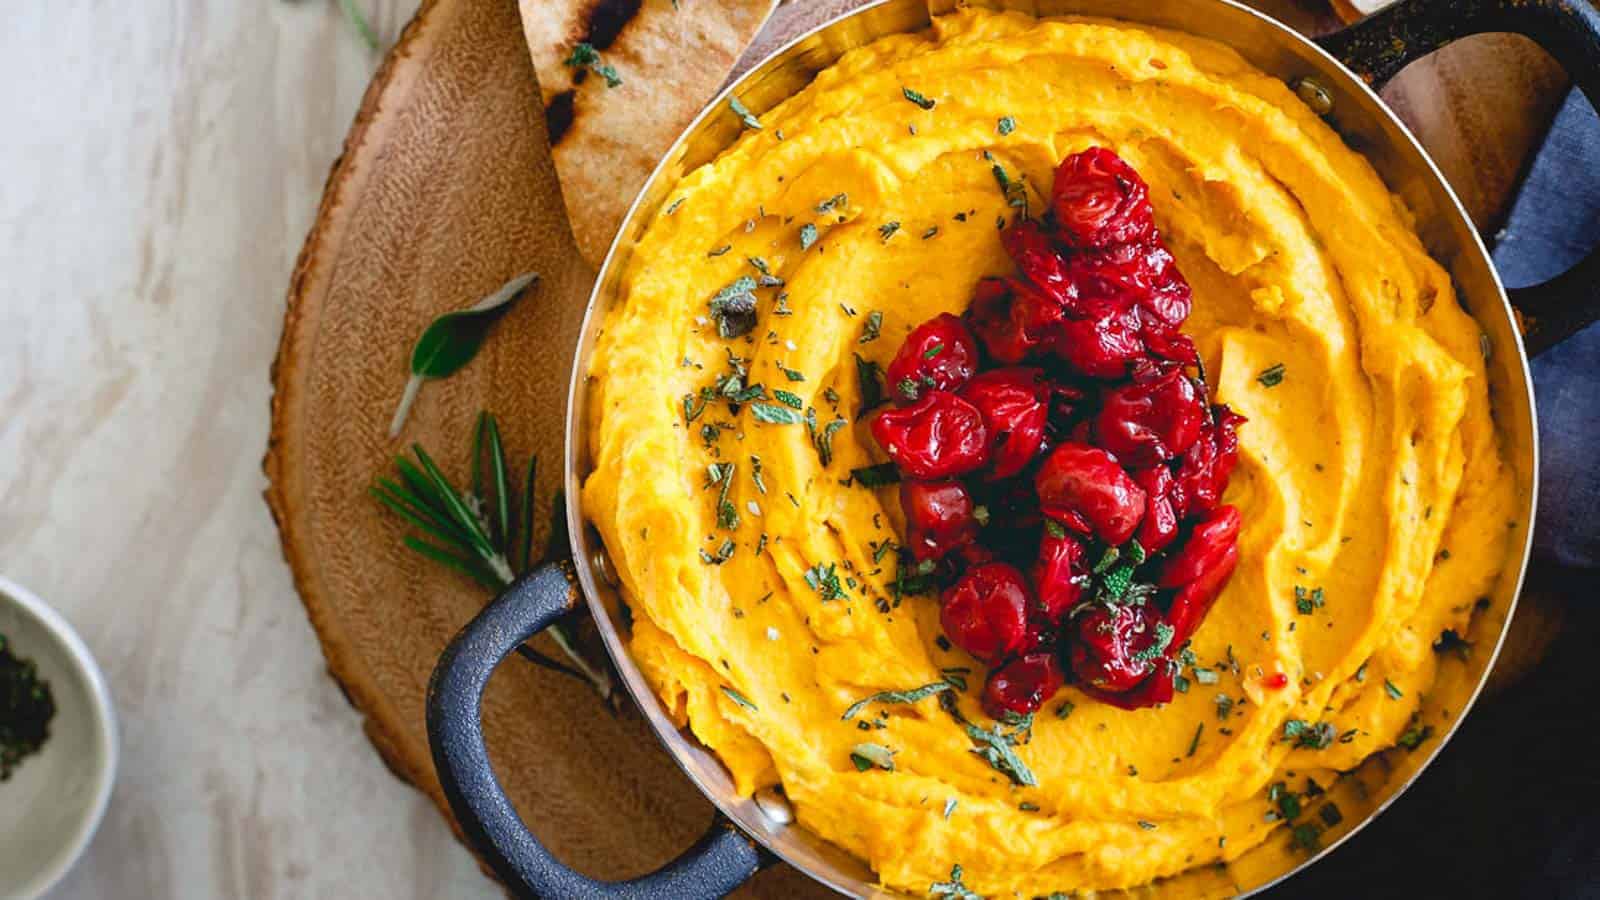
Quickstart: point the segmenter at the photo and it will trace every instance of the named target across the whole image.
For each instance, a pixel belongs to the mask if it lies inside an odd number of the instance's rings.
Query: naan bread
[[[524,29],[541,89],[548,134],[566,208],[580,252],[590,264],[598,267],[635,195],[666,149],[719,88],[773,9],[776,0],[676,0],[606,0],[518,0]],[[599,55],[590,65],[567,65],[578,44],[589,44]],[[609,80],[601,66],[615,71]]]

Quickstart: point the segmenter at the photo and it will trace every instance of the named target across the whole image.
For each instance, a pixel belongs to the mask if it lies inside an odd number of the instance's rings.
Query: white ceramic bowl
[[[59,614],[21,586],[0,576],[0,634],[5,634],[14,655],[35,661],[40,677],[49,683],[57,708],[48,739],[40,752],[23,760],[8,781],[0,782],[0,895],[3,900],[34,900],[59,881],[84,850],[106,811],[115,776],[117,747],[114,713],[104,678],[79,636]]]

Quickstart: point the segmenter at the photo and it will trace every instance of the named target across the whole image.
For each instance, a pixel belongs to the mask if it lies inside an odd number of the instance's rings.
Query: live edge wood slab
[[[538,521],[544,523],[560,463],[564,393],[578,326],[594,274],[576,251],[548,150],[538,90],[514,0],[426,0],[374,78],[326,186],[319,213],[291,278],[283,335],[274,370],[267,495],[296,584],[334,676],[365,717],[366,734],[395,773],[429,795],[446,816],[424,731],[423,697],[433,663],[453,633],[488,600],[482,589],[403,548],[403,525],[368,498],[366,489],[413,440],[427,447],[458,478],[465,472],[466,439],[480,408],[499,415],[509,452],[541,458]],[[676,767],[635,711],[610,712],[584,684],[512,660],[494,678],[485,699],[485,728],[500,777],[535,832],[562,858],[594,877],[626,878],[664,863],[701,834],[713,810]],[[1434,151],[1484,227],[1493,227],[1523,162],[1560,97],[1561,76],[1537,50],[1512,39],[1479,39],[1415,66],[1389,94]],[[387,424],[405,381],[410,345],[435,314],[485,295],[518,272],[539,271],[541,283],[500,322],[480,357],[457,375],[426,385],[400,441],[387,438]],[[1507,671],[1524,670],[1554,627],[1537,601],[1520,621]],[[780,865],[762,873],[741,895],[756,897],[824,896],[822,888]],[[822,12],[801,2],[780,9],[770,28],[794,32]],[[1325,27],[1328,13],[1278,2],[1264,5],[1301,27]],[[757,45],[775,46],[775,35],[764,33]]]

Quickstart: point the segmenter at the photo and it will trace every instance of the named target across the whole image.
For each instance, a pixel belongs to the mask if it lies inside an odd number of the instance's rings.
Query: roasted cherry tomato
[[[975,541],[979,526],[974,516],[974,502],[966,487],[958,481],[923,482],[907,480],[902,482],[900,488],[901,503],[908,525],[908,545],[918,560],[938,559],[957,547]]]
[[[1072,670],[1083,684],[1109,693],[1119,693],[1131,690],[1155,673],[1165,662],[1164,655],[1171,642],[1171,627],[1162,622],[1160,613],[1152,606],[1117,605],[1096,607],[1075,621],[1075,638],[1071,648]]]
[[[1029,605],[1029,592],[1022,573],[1006,563],[993,562],[973,567],[964,573],[954,585],[944,591],[941,597],[941,625],[950,641],[979,660],[992,664],[1022,649],[1027,635],[1027,609]]]
[[[896,404],[905,405],[914,402],[927,390],[959,391],[972,377],[978,365],[977,344],[965,322],[957,316],[946,313],[924,322],[911,332],[886,370],[889,391]]]
[[[925,393],[914,406],[883,411],[871,424],[872,435],[898,467],[913,478],[925,480],[945,479],[978,469],[988,461],[989,436],[981,414],[972,404],[949,392],[933,390]]]
[[[1055,338],[1058,327],[1065,315],[1061,305],[1028,283],[1017,279],[985,278],[979,282],[967,315],[973,329],[991,358],[1002,364],[1014,365],[1042,351]]]
[[[1061,688],[1064,678],[1057,656],[1052,650],[1024,654],[990,673],[984,687],[981,703],[985,712],[993,718],[1001,718],[1007,714],[1025,715],[1036,711]]]
[[[1144,493],[1112,455],[1101,449],[1069,441],[1055,448],[1034,477],[1043,513],[1072,529],[1092,534],[1109,545],[1121,545],[1131,537],[1143,518],[1146,501]]]
[[[1017,474],[1031,462],[1042,445],[1052,391],[1041,370],[1029,368],[1009,368],[986,371],[976,376],[960,394],[982,412],[991,443],[989,477],[993,479],[1009,478]]]
[[[1103,147],[1091,147],[1064,160],[1056,171],[1052,193],[1052,206],[1062,240],[1071,246],[1086,249],[1106,248],[1117,244],[1144,243],[1154,238],[1155,228],[1146,183],[1135,170],[1113,152]]]
[[[1047,530],[1040,541],[1038,556],[1030,572],[1033,582],[1037,601],[1035,612],[1047,622],[1060,622],[1082,598],[1084,580],[1088,573],[1085,551],[1081,542],[1069,535],[1056,535]]]
[[[1096,442],[1131,467],[1144,468],[1164,462],[1188,450],[1200,436],[1207,412],[1203,394],[1186,373],[1174,367],[1144,383],[1134,382],[1105,390],[1101,395],[1100,410],[1095,420],[1094,431]]]

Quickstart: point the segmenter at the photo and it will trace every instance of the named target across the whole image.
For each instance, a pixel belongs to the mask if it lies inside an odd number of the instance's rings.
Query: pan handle
[[[632,880],[612,883],[591,879],[561,864],[527,829],[492,770],[482,730],[481,699],[491,673],[515,648],[577,608],[580,594],[569,562],[545,564],[516,581],[458,633],[442,656],[432,675],[427,695],[426,720],[432,753],[441,784],[455,817],[471,843],[513,894],[520,897],[600,898],[719,898],[752,876],[764,860],[753,840],[719,815],[703,838],[664,868]]]
[[[1319,44],[1370,85],[1381,86],[1410,63],[1464,36],[1492,32],[1517,33],[1532,39],[1561,62],[1569,77],[1582,89],[1592,105],[1600,111],[1600,13],[1585,0],[1403,0],[1343,30],[1318,39]],[[1511,290],[1511,300],[1531,322],[1525,340],[1529,353],[1538,354],[1600,318],[1600,250],[1599,246],[1568,271],[1542,284]],[[1599,147],[1591,163],[1600,165]]]

